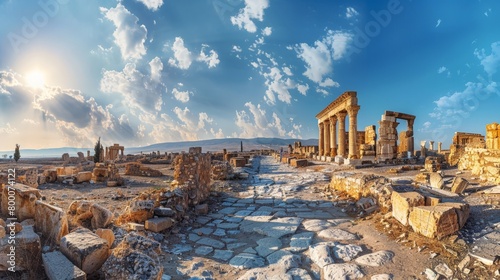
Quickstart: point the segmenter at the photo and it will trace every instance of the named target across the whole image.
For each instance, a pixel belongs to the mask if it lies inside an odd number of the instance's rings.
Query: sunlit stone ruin
[[[140,153],[126,154],[126,148],[118,144],[103,147],[97,162],[89,150],[74,154],[65,153],[58,158],[0,164],[0,239],[0,273],[9,273],[10,238],[15,235],[16,279],[110,279],[498,279],[500,272],[500,124],[485,124],[485,134],[458,132],[450,136],[451,146],[447,150],[436,139],[421,139],[414,127],[416,115],[386,110],[370,119],[373,124],[358,130],[358,114],[363,115],[363,105],[358,104],[357,92],[348,90],[315,115],[318,122],[318,142],[295,140],[257,149],[245,148],[249,140],[238,140],[235,145],[213,150],[198,146],[181,151],[146,150]],[[9,179],[11,166],[16,168],[15,180]]]

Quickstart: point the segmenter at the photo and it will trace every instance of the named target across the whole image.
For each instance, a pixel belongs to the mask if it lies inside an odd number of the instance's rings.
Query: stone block
[[[53,251],[42,255],[42,258],[47,278],[51,280],[62,280],[60,279],[69,280],[86,280],[86,273],[77,267],[60,252],[58,251]]]
[[[441,174],[440,173],[436,173],[432,172],[434,173],[430,173],[429,182],[431,187],[433,188],[442,189],[444,186],[444,180]]]
[[[170,208],[166,207],[159,207],[154,209],[154,215],[161,217],[174,217],[176,212]]]
[[[402,224],[404,225],[408,225],[408,218],[410,213],[414,207],[418,206],[425,205],[425,198],[420,194],[416,192],[412,192],[400,193],[394,191],[391,196],[392,206],[392,216]]]
[[[200,154],[202,153],[202,147],[189,147],[189,151],[188,151],[189,153]]]
[[[290,163],[291,166],[294,167],[306,167],[308,166],[308,162],[307,159],[292,159]]]
[[[37,232],[41,232],[46,242],[50,244],[55,244],[59,245],[61,238],[69,233],[69,228],[67,216],[65,212],[60,208],[49,204],[39,200],[36,201],[34,222],[35,220],[35,228]]]
[[[455,193],[460,194],[466,189],[469,184],[470,183],[466,180],[460,177],[455,177],[452,183],[451,192]]]
[[[235,167],[244,167],[246,164],[246,159],[242,157],[234,157],[230,159],[230,164]],[[283,159],[285,159],[284,157]]]
[[[134,223],[128,223],[127,225],[127,229],[130,231],[143,231],[145,229],[145,225],[144,224]]]
[[[147,220],[146,219],[145,225],[145,229],[155,232],[160,232],[169,228],[173,225],[173,219],[165,217],[161,217],[163,218],[155,218]]]
[[[154,205],[154,201],[152,200],[135,200],[130,203],[130,204],[125,211],[125,214],[123,218],[127,221],[135,222],[138,223],[142,223],[149,219],[153,217]]]
[[[115,238],[114,232],[110,229],[106,229],[98,228],[95,233],[101,238],[106,240],[108,242],[109,248],[111,248],[114,242]]]
[[[33,226],[24,226],[22,230],[16,234],[15,255],[15,266],[16,271],[35,270],[40,266],[41,260],[41,243],[40,238],[34,231]],[[10,260],[11,248],[12,244],[8,243],[10,232],[9,226],[7,228],[7,234],[4,238],[0,239],[0,271],[6,271],[10,266],[8,262]]]
[[[89,182],[92,178],[92,173],[90,171],[86,171],[84,172],[80,172],[76,174],[75,181],[77,183]]]
[[[113,217],[113,213],[109,210],[98,204],[93,204],[90,209],[90,210],[92,214],[91,224],[94,229],[107,227],[111,222]]]
[[[78,228],[73,231],[61,239],[61,243],[60,250],[71,262],[88,274],[90,274],[100,269],[103,263],[105,262],[109,255],[109,247],[108,242],[89,230],[84,228]]]
[[[21,184],[17,183],[13,186],[7,185],[3,188],[1,199],[1,208],[3,216],[10,216],[9,206],[9,202],[8,197],[14,197],[15,207],[11,207],[15,216],[21,221],[28,219],[34,218],[35,214],[35,201],[39,199],[41,196],[38,190],[34,188]]]
[[[470,214],[470,205],[465,203],[455,202],[445,202],[447,203],[443,203],[439,204],[439,206],[443,206],[452,207],[455,211],[457,215],[458,218],[459,228],[461,228],[464,226],[468,219]]]
[[[437,197],[427,196],[425,198],[425,206],[433,206],[438,205],[441,201],[441,199]]]
[[[454,207],[446,206],[442,206],[440,204],[436,206],[419,206],[414,208],[409,217],[409,224],[415,232],[430,238],[441,238],[453,234],[459,230],[458,218]]]
[[[195,208],[195,213],[199,215],[204,215],[208,214],[209,210],[208,204],[204,203],[205,204],[196,205]]]

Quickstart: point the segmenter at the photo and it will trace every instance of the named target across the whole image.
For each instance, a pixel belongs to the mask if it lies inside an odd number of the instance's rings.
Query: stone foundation
[[[154,177],[159,177],[164,175],[159,171],[142,165],[138,163],[130,163],[126,165],[126,168],[125,175],[135,176]]]

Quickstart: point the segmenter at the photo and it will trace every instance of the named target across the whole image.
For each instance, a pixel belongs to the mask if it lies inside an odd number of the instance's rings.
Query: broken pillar
[[[35,214],[35,201],[39,199],[41,195],[37,189],[21,184],[17,183],[12,186],[7,184],[3,189],[1,204],[2,215],[11,217],[13,213],[18,219],[20,222],[26,219],[30,219],[34,218]],[[14,202],[16,206],[12,207],[12,202],[9,205],[9,201],[15,201]]]
[[[442,206],[442,203],[435,206],[420,206],[413,208],[409,216],[409,224],[415,232],[430,238],[436,238],[440,239],[443,237],[453,234],[459,230],[459,220],[455,208],[450,206]]]
[[[65,212],[61,208],[51,205],[40,200],[37,200],[35,208],[35,228],[37,232],[41,232],[43,236],[47,243],[52,244],[59,245],[61,238],[69,233],[69,229],[68,220]]]

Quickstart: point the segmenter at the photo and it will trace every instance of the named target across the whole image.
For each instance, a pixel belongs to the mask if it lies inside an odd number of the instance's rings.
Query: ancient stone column
[[[87,153],[87,157],[90,157],[90,151],[88,149]]]
[[[330,130],[331,134],[330,138],[331,142],[331,156],[333,157],[337,155],[337,135],[336,131],[337,127],[337,118],[338,117],[334,116],[330,118]]]
[[[326,156],[330,156],[330,125],[329,120],[325,120],[324,125],[324,155]]]
[[[348,108],[349,120],[349,158],[355,159],[359,158],[359,151],[357,143],[357,114],[359,110],[360,106],[349,106]]]
[[[424,140],[420,142],[421,148],[421,157],[424,158],[426,157],[426,149],[425,147],[426,141]]]
[[[438,142],[438,153],[441,153],[442,149],[442,142]]]
[[[108,160],[109,158],[109,149],[107,146],[105,149],[105,160]]]
[[[429,150],[432,151],[434,150],[434,141],[429,141]]]
[[[321,156],[323,155],[323,148],[324,130],[323,132],[324,124],[322,123],[320,123],[318,124],[319,128],[319,138],[318,145],[319,151],[318,155]]]
[[[342,112],[337,113],[339,122],[339,140],[337,154],[340,156],[345,157],[345,120],[347,113],[344,111]]]

